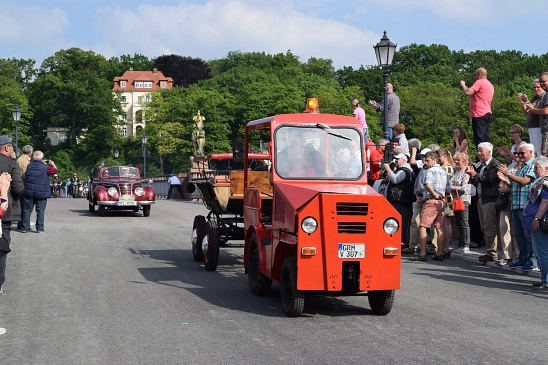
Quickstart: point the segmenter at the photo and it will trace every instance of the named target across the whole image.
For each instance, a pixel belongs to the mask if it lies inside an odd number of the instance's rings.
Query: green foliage
[[[104,158],[106,164],[115,164],[114,151],[118,147],[120,164],[133,165],[143,170],[143,148],[140,136],[122,137],[118,120],[122,113],[119,96],[112,93],[112,80],[131,68],[135,70],[150,70],[155,67],[175,80],[176,87],[155,92],[143,111],[148,136],[147,151],[147,175],[184,171],[190,167],[190,158],[194,153],[191,137],[194,126],[193,119],[199,109],[205,118],[204,127],[206,134],[205,153],[229,152],[232,140],[242,140],[244,126],[250,121],[283,113],[301,113],[307,97],[318,97],[322,113],[353,115],[349,100],[356,97],[366,112],[370,136],[375,141],[382,137],[378,114],[367,104],[370,99],[379,101],[383,100],[383,71],[375,65],[334,69],[332,60],[312,57],[303,63],[291,51],[271,55],[264,52],[230,52],[224,58],[207,62],[200,59],[175,55],[164,55],[152,60],[140,54],[124,55],[107,60],[91,51],[72,48],[59,51],[44,61],[39,69],[34,69],[34,60],[0,59],[0,134],[16,134],[11,111],[17,103],[23,112],[18,130],[20,145],[29,143],[53,156],[65,179],[73,170],[83,176]],[[495,147],[511,143],[508,134],[509,127],[515,123],[526,126],[516,94],[522,92],[532,96],[531,83],[546,67],[548,55],[529,56],[518,51],[452,51],[445,45],[412,45],[400,47],[390,69],[389,79],[401,101],[400,121],[405,125],[407,138],[419,138],[423,144],[436,143],[444,147],[452,143],[452,128],[462,126],[469,135],[473,156],[472,129],[468,110],[469,98],[460,91],[459,80],[465,80],[468,86],[473,83],[473,71],[479,67],[486,67],[490,81],[495,85],[495,95],[492,105],[494,118],[491,128],[491,137]],[[49,127],[64,127],[69,129],[70,137],[66,142],[54,147],[42,132]],[[261,130],[251,137],[250,144],[257,148],[270,137]]]

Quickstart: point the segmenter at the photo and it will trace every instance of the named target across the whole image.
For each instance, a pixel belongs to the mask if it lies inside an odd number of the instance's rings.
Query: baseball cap
[[[3,136],[0,136],[0,146],[3,146],[9,144],[13,145],[14,144],[11,138],[5,135],[1,135]]]
[[[397,155],[393,158],[397,159],[401,158],[406,160],[407,162],[408,158],[405,154],[401,153]]]
[[[431,152],[431,149],[428,148],[424,148],[424,149],[420,151],[421,155],[422,155],[428,152]]]

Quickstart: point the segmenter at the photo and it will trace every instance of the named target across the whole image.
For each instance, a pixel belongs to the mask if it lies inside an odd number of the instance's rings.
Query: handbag
[[[511,194],[507,193],[499,193],[495,203],[495,208],[498,210],[504,210],[508,206],[509,196]]]
[[[458,193],[458,189],[455,189],[457,196],[457,197],[452,200],[452,209],[454,212],[463,211],[465,210],[465,204],[462,198],[463,197],[460,197]]]

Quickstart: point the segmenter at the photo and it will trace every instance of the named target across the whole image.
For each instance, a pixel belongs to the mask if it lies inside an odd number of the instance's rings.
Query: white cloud
[[[3,5],[0,14],[0,42],[10,43],[29,42],[28,46],[32,46],[32,43],[39,43],[60,36],[69,24],[65,11],[57,8],[49,9],[36,6],[29,7],[12,5],[8,3]]]
[[[291,2],[285,1],[268,5],[240,0],[210,0],[201,5],[193,4],[181,4],[177,6],[164,6],[142,5],[133,10],[116,7],[101,8],[97,13],[95,29],[102,34],[102,40],[93,47],[95,51],[109,57],[129,53],[140,53],[151,57],[172,53],[184,56],[199,57],[206,60],[224,57],[229,51],[283,53],[289,50],[304,62],[310,57],[329,58],[333,60],[335,67],[349,66],[358,67],[362,64],[376,64],[372,46],[378,42],[382,35],[361,30],[351,25],[332,19],[322,19],[312,13],[307,13],[295,9]]]

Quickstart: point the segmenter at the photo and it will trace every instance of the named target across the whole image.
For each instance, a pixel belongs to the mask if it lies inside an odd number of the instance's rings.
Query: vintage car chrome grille
[[[132,195],[132,184],[126,183],[120,183],[119,186],[120,191],[120,195]]]
[[[342,202],[337,202],[336,207],[337,215],[343,215],[362,216],[366,216],[368,213],[368,203],[364,203]]]
[[[366,232],[366,223],[364,222],[338,222],[338,233],[341,234],[365,234]]]

